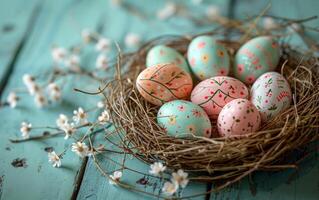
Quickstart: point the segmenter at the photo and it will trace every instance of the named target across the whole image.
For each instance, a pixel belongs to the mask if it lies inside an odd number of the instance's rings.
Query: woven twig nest
[[[318,75],[315,71],[317,59],[294,51],[288,45],[280,44],[283,52],[280,62],[276,70],[288,80],[293,93],[293,102],[289,108],[271,120],[263,124],[259,131],[235,138],[224,138],[220,137],[212,138],[199,137],[185,138],[179,138],[168,136],[165,132],[156,122],[156,118],[159,107],[149,103],[139,94],[135,85],[135,81],[138,75],[145,67],[146,54],[151,47],[157,44],[164,44],[174,48],[184,54],[193,37],[176,37],[166,36],[152,41],[146,44],[135,53],[124,55],[118,64],[116,78],[108,85],[110,89],[106,99],[117,134],[121,135],[122,140],[120,146],[127,152],[148,163],[152,163],[156,161],[163,161],[170,169],[182,169],[192,172],[199,172],[192,179],[203,181],[213,181],[218,180],[221,184],[217,189],[224,187],[236,181],[257,170],[271,170],[295,167],[294,163],[287,163],[283,158],[290,152],[318,139],[319,113],[319,82]],[[244,42],[226,41],[221,41],[227,48],[231,57]],[[126,68],[126,72],[121,74],[121,68]]]

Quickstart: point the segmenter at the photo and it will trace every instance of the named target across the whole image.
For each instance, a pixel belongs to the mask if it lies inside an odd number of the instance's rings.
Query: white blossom
[[[164,7],[157,12],[157,18],[161,20],[164,20],[169,18],[176,14],[177,10],[177,6],[176,4],[172,2],[167,2],[169,3],[166,3]]]
[[[66,115],[62,114],[60,114],[58,119],[56,121],[57,126],[61,129],[63,129],[66,123],[67,125],[68,123],[68,117]]]
[[[74,110],[73,113],[74,114],[73,119],[76,124],[81,124],[81,125],[86,123],[88,122],[87,117],[88,117],[87,113],[82,109],[84,108],[79,107],[78,110]]]
[[[83,142],[75,142],[77,143],[72,143],[72,151],[76,153],[79,156],[83,158],[84,157],[88,156],[89,154],[89,147]]]
[[[107,110],[104,110],[98,118],[98,121],[102,124],[103,124],[107,123],[110,119],[110,118],[109,114]]]
[[[40,93],[36,93],[34,97],[35,104],[40,108],[44,107],[47,103],[47,98],[46,100],[45,96]]]
[[[165,166],[160,162],[156,162],[150,165],[151,171],[150,169],[149,173],[154,175],[156,176],[160,176],[162,173],[163,172],[166,170],[166,166]]]
[[[92,37],[91,36],[92,32],[87,29],[85,29],[81,31],[81,35],[82,39],[85,43],[87,43],[91,42]]]
[[[177,183],[173,182],[168,182],[170,181],[166,182],[165,182],[163,187],[162,190],[165,194],[172,195],[177,191],[179,187]]]
[[[61,165],[61,158],[54,152],[56,151],[53,151],[48,153],[48,157],[49,163],[51,163],[53,167],[60,167]]]
[[[27,86],[34,83],[34,77],[29,74],[24,74],[22,78],[24,84]]]
[[[55,62],[60,62],[64,60],[66,58],[67,54],[67,50],[65,48],[59,47],[54,47],[51,52],[52,57]]]
[[[220,8],[218,6],[214,5],[209,5],[211,6],[207,6],[206,10],[206,14],[205,12],[207,18],[211,20],[215,20],[219,18],[220,18],[221,14],[220,12]]]
[[[50,83],[47,87],[48,89],[48,93],[50,97],[53,101],[57,101],[61,99],[61,91],[59,87],[56,83]]]
[[[66,140],[76,132],[76,128],[75,128],[73,123],[66,123],[60,128],[65,132],[65,135],[64,139]]]
[[[104,108],[105,106],[105,105],[103,101],[99,101],[97,104],[97,107],[100,108]]]
[[[75,54],[73,54],[69,56],[65,61],[65,65],[70,68],[75,70],[79,70],[80,64],[80,59],[79,55]]]
[[[23,82],[27,88],[29,93],[31,94],[29,95],[34,95],[39,92],[40,92],[41,89],[40,88],[36,83],[34,77],[32,77],[32,76],[28,74],[24,74],[22,78],[23,80]]]
[[[279,27],[278,26],[278,25],[276,21],[271,17],[265,17],[263,20],[263,27],[267,30],[273,30]]]
[[[110,175],[109,183],[113,185],[118,183],[115,182],[118,181],[119,181],[122,176],[123,175],[121,171],[116,171],[112,174],[114,175]]]
[[[20,131],[22,135],[22,138],[26,139],[30,137],[29,133],[30,133],[32,126],[32,124],[31,123],[23,122],[22,121]]]
[[[288,28],[291,33],[298,32],[302,32],[303,30],[303,29],[302,25],[301,25],[297,23],[292,23]]]
[[[19,98],[16,94],[15,92],[10,92],[7,98],[7,102],[11,108],[15,108],[16,107],[19,100]]]
[[[140,45],[141,41],[141,39],[139,35],[135,33],[128,33],[125,37],[125,45],[128,47],[138,47]]]
[[[108,61],[107,57],[103,54],[101,54],[97,57],[96,62],[96,68],[101,69],[106,69],[108,66]]]
[[[172,182],[175,182],[176,183],[183,188],[185,188],[187,185],[189,181],[188,178],[188,173],[184,172],[182,169],[180,169],[176,172],[172,173]]]
[[[95,47],[98,52],[105,52],[110,50],[111,46],[111,40],[107,38],[100,38],[96,44],[96,46]]]

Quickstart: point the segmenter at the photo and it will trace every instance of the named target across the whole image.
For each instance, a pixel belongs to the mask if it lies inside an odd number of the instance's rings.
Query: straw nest
[[[221,184],[216,189],[221,189],[257,170],[278,170],[286,168],[296,167],[296,163],[286,162],[283,158],[290,152],[318,139],[319,115],[319,78],[316,69],[317,58],[292,50],[290,46],[281,42],[283,53],[276,71],[284,75],[290,84],[293,94],[293,102],[289,108],[268,122],[263,124],[259,131],[237,138],[224,138],[218,137],[214,138],[194,137],[185,139],[168,136],[165,132],[156,122],[156,117],[159,107],[146,102],[138,92],[135,83],[137,76],[145,67],[145,58],[149,49],[156,44],[164,44],[174,48],[182,53],[186,53],[187,46],[196,35],[187,37],[179,36],[166,36],[151,41],[140,48],[137,52],[122,55],[117,64],[117,74],[113,81],[108,84],[109,89],[105,99],[117,134],[121,135],[121,141],[119,145],[123,150],[148,163],[152,163],[156,161],[163,161],[170,169],[183,169],[189,172],[194,172],[192,179],[200,181],[217,181]],[[250,38],[242,42],[232,41],[221,41],[227,48],[232,58],[239,47]],[[213,35],[215,32],[210,32],[205,35]]]

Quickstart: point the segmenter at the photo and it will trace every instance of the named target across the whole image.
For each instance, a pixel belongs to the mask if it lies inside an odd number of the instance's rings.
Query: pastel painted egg
[[[289,84],[285,78],[280,74],[276,72],[269,72],[260,76],[255,82],[252,86],[251,91],[251,101],[257,108],[260,112],[263,121],[267,121],[277,115],[281,112],[289,107],[292,99],[292,95],[291,90]]]
[[[146,66],[149,67],[154,66],[158,64],[170,63],[174,63],[176,65],[180,67],[187,72],[190,73],[190,70],[185,58],[177,51],[174,49],[164,45],[158,45],[156,46],[155,46],[148,51],[146,58]]]
[[[151,67],[147,68],[141,72],[137,78],[136,83],[137,88],[140,94],[144,97],[146,101],[156,105],[161,105],[166,102],[171,101],[177,99],[185,99],[189,98],[193,85],[191,76],[186,72],[182,69],[174,64],[161,64]]]
[[[278,43],[270,36],[261,36],[250,40],[241,47],[237,52],[235,56],[234,67],[233,65],[234,76],[240,80],[247,84],[252,84],[258,77],[266,72],[274,70],[278,64],[280,56],[280,51]]]
[[[211,77],[221,75],[226,75],[229,73],[230,63],[230,59],[227,51],[225,47],[211,36],[200,36],[193,39],[190,44],[188,48],[187,56],[189,64],[190,64],[191,70],[196,76],[199,80],[204,80]]]
[[[191,101],[196,104],[202,107],[206,112],[210,118],[215,119],[217,118],[219,113],[226,104],[231,101],[238,98],[242,98],[247,99],[249,94],[246,86],[240,81],[234,78],[226,76],[217,76],[205,80],[196,85],[191,94]]]
[[[249,100],[245,99],[235,99],[226,104],[219,114],[217,122],[218,131],[220,135],[225,137],[242,135],[256,131],[260,128],[261,123],[261,119],[260,114],[257,109]]]
[[[203,109],[199,106],[188,101],[182,100],[176,100],[169,102],[162,105],[158,112],[157,117],[157,121],[159,125],[165,129],[168,135],[175,136],[186,136],[190,134],[195,134],[193,135],[201,136],[210,137],[211,133],[211,124],[209,119],[207,115]]]

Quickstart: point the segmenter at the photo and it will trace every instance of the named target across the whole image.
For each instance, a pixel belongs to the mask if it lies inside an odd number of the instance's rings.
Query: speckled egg
[[[211,124],[209,119],[207,115],[203,109],[199,106],[188,101],[182,100],[176,100],[169,102],[162,105],[158,112],[157,117],[157,121],[159,125],[165,129],[168,135],[175,136],[186,136],[190,134],[195,134],[193,135],[201,136],[210,137],[211,133]]]
[[[234,67],[233,65],[234,76],[244,82],[244,83],[251,84],[261,75],[266,72],[274,70],[278,64],[280,56],[280,51],[278,43],[272,37],[268,36],[261,36],[250,40],[241,47],[237,52],[235,56]]]
[[[191,71],[195,74],[198,79],[203,80],[210,78],[214,76],[222,75],[226,75],[229,73],[230,63],[230,59],[227,51],[225,47],[215,39],[210,36],[200,36],[193,39],[190,44],[188,48],[187,56],[191,69]]]
[[[259,113],[255,106],[247,99],[235,99],[226,104],[219,114],[217,122],[218,131],[220,135],[225,137],[242,135],[256,131],[260,128],[261,122],[261,118]]]
[[[140,94],[149,102],[156,105],[161,105],[169,101],[177,99],[185,99],[189,98],[193,85],[191,76],[186,72],[182,69],[174,64],[161,64],[151,67],[147,68],[141,72],[137,78],[136,83],[137,88]]]
[[[146,65],[147,67],[154,66],[158,64],[170,63],[174,63],[176,65],[180,67],[187,72],[190,73],[190,69],[187,63],[185,58],[177,51],[174,49],[164,45],[159,45],[152,47],[148,52],[146,58]]]
[[[277,115],[282,111],[288,108],[290,105],[292,98],[291,90],[289,84],[285,78],[280,74],[276,72],[269,72],[262,75],[256,80],[251,89],[251,101],[257,108],[260,112],[263,121],[267,121]]]
[[[211,119],[217,119],[218,115],[224,106],[229,102],[233,100],[238,98],[242,98],[247,99],[249,94],[246,86],[240,81],[234,78],[226,76],[217,76],[205,80],[199,83],[193,90],[191,94],[191,101],[196,104],[202,107],[206,112]]]

